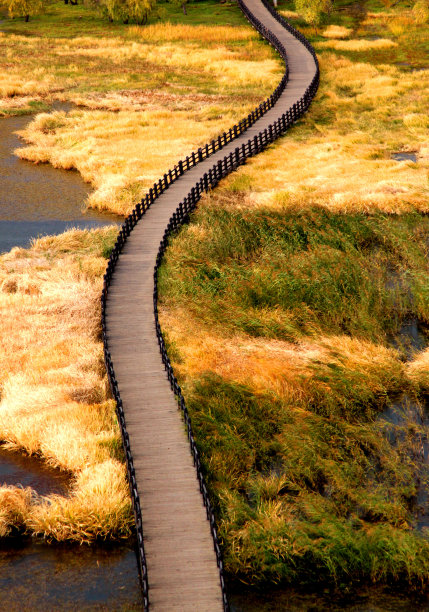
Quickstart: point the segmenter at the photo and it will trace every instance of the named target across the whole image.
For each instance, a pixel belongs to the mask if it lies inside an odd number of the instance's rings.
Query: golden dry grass
[[[5,52],[4,69],[0,78],[0,114],[23,108],[32,101],[69,100],[88,110],[74,110],[67,114],[39,115],[22,134],[30,146],[17,151],[20,157],[35,162],[48,162],[57,167],[76,168],[95,189],[88,202],[89,206],[126,215],[152,183],[184,156],[218,135],[246,114],[274,88],[280,78],[281,65],[268,46],[261,44],[251,26],[242,27],[189,25],[162,23],[142,28],[130,25],[126,36],[80,36],[73,38],[28,37],[12,34],[0,38],[0,46]],[[43,67],[34,64],[43,52]]]
[[[341,39],[346,38],[352,33],[352,29],[344,26],[334,25],[330,25],[323,31],[322,36],[326,38]]]
[[[296,18],[300,17],[296,11],[282,9],[278,11],[280,12],[279,13],[287,19]]]
[[[429,167],[428,127],[429,121],[425,109],[429,103],[429,71],[401,73],[397,67],[353,61],[343,56],[325,52],[319,57],[323,79],[318,97],[299,128],[291,130],[287,138],[281,140],[266,153],[253,159],[224,181],[222,188],[231,192],[242,191],[242,198],[231,198],[234,207],[251,206],[284,209],[317,204],[339,212],[382,210],[386,212],[428,211],[429,193],[427,178]],[[398,151],[416,153],[418,163],[391,159],[391,154]]]
[[[397,46],[397,43],[389,39],[379,39],[373,40],[358,39],[354,40],[331,40],[315,43],[316,49],[332,48],[338,51],[366,51],[372,49],[384,49]]]
[[[191,151],[219,133],[224,125],[224,117],[216,117],[218,106],[204,105],[204,99],[197,105],[193,105],[192,114],[187,110],[170,111],[165,109],[111,113],[107,111],[90,111],[76,110],[69,113],[39,114],[21,135],[32,145],[15,151],[21,158],[35,162],[49,162],[55,167],[68,169],[76,168],[87,182],[91,183],[95,190],[89,197],[88,203],[91,207],[109,210],[119,214],[124,214],[130,211],[138,200],[160,175]],[[179,105],[186,103],[186,99],[181,98]],[[231,114],[236,112],[231,107]]]
[[[411,361],[407,365],[407,369],[408,375],[412,382],[422,389],[427,392],[429,389],[429,348],[420,353]]]
[[[132,35],[147,42],[153,42],[158,43],[162,42],[183,41],[199,41],[208,43],[213,42],[217,43],[221,41],[225,42],[238,40],[243,41],[257,38],[253,29],[246,27],[217,26],[216,28],[204,25],[173,24],[169,22],[165,22],[147,26],[143,29],[137,26],[130,26],[129,30]]]
[[[281,66],[267,45],[262,45],[251,27],[173,25],[163,22],[143,29],[130,26],[117,35],[95,35],[69,37],[36,35],[0,34],[0,115],[30,107],[31,102],[71,101],[86,109],[38,115],[22,135],[32,145],[17,152],[21,157],[37,162],[49,162],[56,167],[75,168],[95,187],[89,205],[122,213],[128,212],[150,184],[180,158],[220,133],[269,93],[280,78]],[[132,523],[131,507],[120,450],[120,439],[112,401],[108,395],[100,340],[99,297],[106,260],[102,257],[103,243],[113,238],[114,229],[91,232],[69,232],[63,236],[38,239],[30,250],[15,249],[0,258],[0,436],[6,447],[42,457],[46,463],[73,474],[73,486],[69,496],[52,495],[41,499],[32,491],[14,487],[1,489],[0,537],[15,528],[56,540],[90,541],[99,538],[128,536]]]
[[[28,531],[58,540],[69,539],[88,541],[98,537],[123,537],[129,534],[132,522],[124,464],[117,458],[121,440],[112,402],[109,398],[100,339],[100,313],[99,298],[106,259],[101,254],[103,244],[114,237],[115,229],[109,228],[90,232],[70,231],[60,236],[38,239],[29,250],[17,248],[0,257],[0,437],[6,447],[39,456],[50,465],[69,472],[74,476],[74,484],[68,497],[53,496],[31,499],[19,489],[8,489],[1,494],[10,499],[1,520],[4,534],[16,522],[13,511]]]
[[[22,530],[25,526],[25,521],[31,510],[32,503],[34,499],[34,492],[30,487],[24,488],[4,485],[0,487],[0,537],[4,537],[10,535],[13,530]]]
[[[305,403],[310,400],[312,380],[316,367],[331,367],[334,363],[348,370],[362,374],[376,386],[377,371],[394,372],[394,376],[406,376],[396,351],[379,344],[347,336],[322,336],[315,339],[304,338],[299,342],[292,343],[284,341],[250,337],[246,335],[223,336],[208,328],[192,314],[164,303],[160,310],[161,327],[168,331],[168,340],[180,349],[180,359],[173,365],[182,380],[198,379],[207,372],[213,373],[225,380],[244,385],[257,395],[271,393],[282,399],[289,405]],[[410,378],[413,382],[411,371],[423,375],[424,366],[418,361],[415,368],[410,364]]]

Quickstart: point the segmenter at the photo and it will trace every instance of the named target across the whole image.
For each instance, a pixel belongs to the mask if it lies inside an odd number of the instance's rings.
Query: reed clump
[[[410,421],[401,428],[404,442],[394,446],[386,433],[383,413],[403,392],[421,402],[428,384],[427,354],[418,352],[408,363],[390,341],[404,319],[414,317],[426,325],[429,313],[423,276],[427,273],[427,218],[417,213],[392,216],[330,213],[321,207],[280,213],[269,208],[234,211],[225,207],[221,196],[205,200],[191,224],[172,242],[160,274],[161,320],[172,361],[186,397],[218,517],[228,572],[246,582],[316,583],[322,581],[337,583],[395,580],[419,587],[427,584],[429,551],[425,533],[416,527],[420,510],[415,503],[423,463],[415,442],[415,424]],[[428,435],[426,425],[418,435]]]
[[[72,477],[71,490],[67,496],[52,495],[38,498],[30,489],[3,487],[0,492],[2,499],[1,531],[4,536],[12,529],[22,529],[49,539],[88,542],[97,539],[129,537],[132,524],[131,506],[122,455],[120,434],[115,414],[114,402],[110,399],[103,361],[103,351],[100,339],[100,291],[107,258],[113,245],[116,228],[88,231],[73,230],[59,236],[46,237],[35,241],[30,249],[16,248],[0,257],[1,365],[0,437],[5,447],[37,456],[53,467],[67,471]]]
[[[25,527],[26,519],[31,511],[32,503],[34,499],[34,492],[30,487],[25,488],[4,485],[0,487],[0,537],[5,537],[10,535],[14,532],[22,531]]]

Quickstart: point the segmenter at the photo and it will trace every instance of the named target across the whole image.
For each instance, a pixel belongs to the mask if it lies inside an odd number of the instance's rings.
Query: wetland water
[[[40,235],[59,234],[72,227],[82,228],[93,228],[118,222],[118,217],[93,211],[83,212],[84,203],[91,190],[90,186],[84,182],[78,172],[56,169],[48,164],[35,164],[21,160],[12,151],[25,145],[15,132],[24,129],[33,117],[27,115],[0,119],[0,253],[10,250],[14,246],[28,246],[32,238]],[[57,105],[56,110],[68,110],[66,105]]]
[[[299,592],[292,589],[287,590],[269,591],[265,594],[242,590],[232,593],[230,597],[231,612],[340,612],[344,611],[351,612],[429,612],[429,599],[396,592],[390,587],[382,588],[374,587],[362,588],[356,591],[343,594],[333,594],[327,590],[314,593]]]
[[[143,608],[134,541],[113,545],[82,546],[74,545],[49,545],[36,539],[17,537],[0,539],[0,610],[16,611],[93,610],[139,610]],[[0,119],[0,254],[16,246],[28,246],[32,237],[61,233],[70,227],[89,228],[118,223],[118,217],[92,212],[82,213],[83,206],[90,189],[77,172],[58,170],[47,164],[36,165],[20,160],[12,152],[24,144],[14,132],[23,129],[32,119],[29,115]],[[0,445],[0,484],[31,486],[40,496],[54,493],[66,495],[71,483],[68,475],[46,466],[36,458],[5,450]],[[58,110],[67,108],[56,106]]]
[[[0,610],[42,612],[60,610],[98,611],[105,610],[143,610],[143,605],[134,540],[130,540],[119,544],[101,544],[90,546],[83,545],[49,544],[35,538],[12,537],[0,539]],[[0,446],[0,484],[30,486],[40,495],[56,494],[67,495],[73,482],[68,474],[47,466],[37,459],[18,452],[11,452]]]

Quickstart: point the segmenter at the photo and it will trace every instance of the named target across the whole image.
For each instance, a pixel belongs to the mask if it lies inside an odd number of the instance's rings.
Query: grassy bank
[[[36,162],[51,162],[55,167],[76,168],[95,189],[88,202],[89,206],[125,215],[155,181],[181,158],[221,133],[246,114],[271,93],[281,77],[281,63],[269,46],[261,42],[235,4],[220,5],[213,0],[190,4],[187,18],[170,3],[160,3],[161,19],[154,16],[148,26],[109,24],[93,9],[82,5],[71,6],[57,0],[47,4],[46,13],[26,24],[18,20],[4,21],[0,35],[0,63],[0,114],[31,111],[56,99],[78,104],[80,108],[66,114],[40,115],[22,134],[30,145],[17,152],[22,158]]]
[[[116,227],[88,232],[71,231],[57,237],[48,237],[37,240],[30,249],[17,248],[0,257],[0,309],[1,313],[0,354],[0,438],[6,447],[40,457],[49,464],[69,472],[72,477],[72,489],[67,497],[56,495],[40,497],[29,488],[0,487],[0,537],[21,529],[54,540],[91,541],[95,539],[128,537],[133,523],[119,430],[112,401],[109,396],[100,337],[100,307],[99,298],[107,257],[115,239]]]
[[[287,3],[280,7],[312,38],[320,56],[323,83],[309,113],[278,143],[225,180],[215,192],[204,198],[189,224],[172,240],[160,276],[162,326],[192,416],[217,514],[228,574],[251,584],[277,583],[288,584],[332,583],[340,587],[363,581],[404,583],[422,591],[427,588],[429,535],[419,518],[429,510],[425,496],[429,480],[422,447],[428,435],[427,418],[404,418],[389,435],[388,414],[395,402],[411,403],[423,416],[429,380],[428,350],[407,351],[393,340],[406,320],[418,321],[423,336],[429,324],[427,182],[428,162],[426,113],[429,74],[422,53],[428,34],[428,24],[417,24],[409,10],[399,5],[387,12],[381,3],[371,2],[366,13],[356,16],[346,2],[318,32],[303,25]],[[393,153],[415,153],[415,160],[395,161]]]

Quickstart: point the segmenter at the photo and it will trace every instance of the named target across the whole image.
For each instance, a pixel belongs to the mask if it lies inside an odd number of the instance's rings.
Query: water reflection
[[[112,546],[47,545],[42,542],[31,540],[27,541],[10,539],[0,541],[0,609],[11,612],[71,610],[81,611],[92,610],[125,610],[130,611],[143,609],[136,555],[131,542],[122,545]]]
[[[18,137],[15,132],[23,129],[33,119],[30,115],[0,119],[0,252],[8,251],[14,246],[27,246],[32,237],[62,232],[72,227],[82,228],[92,228],[119,222],[117,216],[92,211],[82,212],[85,200],[90,192],[90,186],[83,181],[79,173],[54,168],[48,164],[35,164],[21,160],[12,153],[15,149],[23,146],[23,142]]]

